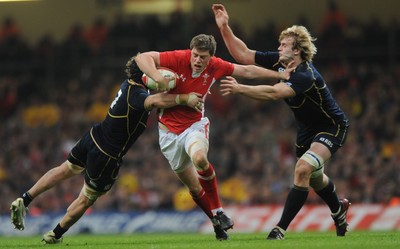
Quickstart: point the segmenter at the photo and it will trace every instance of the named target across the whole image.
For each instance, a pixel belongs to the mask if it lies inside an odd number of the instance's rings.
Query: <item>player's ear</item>
[[[295,55],[300,55],[301,51],[299,48],[294,48],[293,50]]]

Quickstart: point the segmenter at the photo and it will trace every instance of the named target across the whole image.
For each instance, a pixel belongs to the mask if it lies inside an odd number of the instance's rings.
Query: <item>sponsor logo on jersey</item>
[[[319,138],[319,139],[322,143],[326,144],[330,149],[331,147],[332,149],[333,145],[332,141],[326,138],[322,137]]]
[[[92,180],[90,180],[89,183],[90,185],[96,188],[97,188],[97,184]]]

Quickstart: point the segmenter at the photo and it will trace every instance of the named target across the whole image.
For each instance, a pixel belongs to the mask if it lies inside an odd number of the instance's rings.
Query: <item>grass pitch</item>
[[[194,233],[180,234],[175,233],[165,234],[144,234],[122,235],[65,235],[63,244],[51,245],[42,245],[40,236],[28,237],[0,237],[0,248],[23,248],[27,249],[34,248],[96,249],[164,249],[215,249],[229,249],[257,249],[261,248],[276,249],[347,249],[383,249],[400,248],[400,231],[395,231],[387,232],[353,231],[345,237],[336,237],[334,232],[301,232],[303,233],[291,232],[287,233],[285,240],[281,241],[273,241],[265,240],[266,234],[256,233],[251,234],[231,233],[229,241],[216,241],[213,234],[198,234]]]

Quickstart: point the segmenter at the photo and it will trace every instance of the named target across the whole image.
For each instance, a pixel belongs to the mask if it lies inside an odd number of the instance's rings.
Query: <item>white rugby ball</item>
[[[168,89],[161,89],[159,88],[159,84],[150,77],[149,77],[145,74],[142,75],[142,80],[143,82],[149,89],[154,90],[162,90],[162,91],[166,90],[170,90],[174,88],[175,88],[178,75],[172,70],[168,68],[162,67],[157,68],[157,70],[165,77],[170,77],[174,76],[174,78],[173,79],[169,81],[167,88]]]

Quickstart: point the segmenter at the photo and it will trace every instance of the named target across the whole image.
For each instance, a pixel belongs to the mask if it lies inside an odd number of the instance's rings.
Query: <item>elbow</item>
[[[283,98],[277,93],[271,93],[273,94],[269,94],[268,99],[268,100],[273,101],[279,100]]]
[[[158,107],[159,103],[158,103],[159,101],[157,97],[155,96],[157,95],[151,95],[147,97],[144,102],[144,108],[146,111],[150,111],[153,110],[153,109]]]
[[[245,62],[246,62],[243,56],[239,55],[233,55],[233,57],[235,60],[237,62],[241,64],[247,65],[246,64]]]
[[[143,54],[139,54],[135,57],[135,61],[137,65],[142,65],[144,55],[143,57]]]
[[[248,79],[258,79],[262,77],[260,77],[260,73],[257,69],[256,66],[252,65],[249,65],[245,66],[244,76],[242,76]]]
[[[236,61],[241,64],[246,65],[252,65],[254,64],[251,59],[247,56],[247,53],[241,53],[233,56]]]
[[[138,64],[140,63],[144,63],[145,61],[154,60],[153,57],[153,52],[143,52],[145,53],[140,53],[136,56],[135,60]]]

